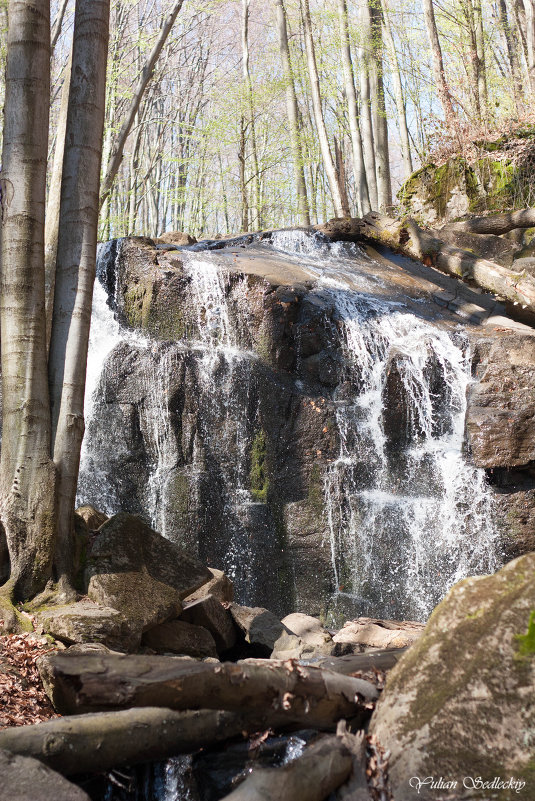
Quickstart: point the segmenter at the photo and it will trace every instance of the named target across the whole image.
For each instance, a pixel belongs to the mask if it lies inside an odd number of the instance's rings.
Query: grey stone
[[[236,644],[237,634],[233,619],[229,611],[222,606],[221,602],[209,595],[203,598],[193,601],[184,606],[180,619],[184,621],[207,629],[212,635],[216,644],[218,654],[227,651]]]
[[[1,778],[0,797],[3,801],[64,801],[90,801],[89,796],[81,789],[37,760],[32,758],[16,755],[4,750],[0,750],[0,774]]]
[[[530,553],[509,563],[495,575],[464,579],[455,586],[433,613],[423,635],[400,660],[388,675],[386,687],[371,721],[371,731],[389,753],[389,781],[396,801],[413,801],[416,791],[409,783],[411,777],[443,776],[462,781],[464,776],[481,777],[483,781],[493,781],[494,777],[524,782],[521,790],[499,793],[505,799],[533,796],[533,766],[535,762],[535,707],[533,703],[533,689],[535,685],[535,553]],[[417,797],[425,801],[436,798],[436,790],[424,785]],[[488,797],[485,792],[473,797]]]
[[[88,600],[83,600],[78,602],[61,606],[53,606],[37,613],[38,624],[44,632],[67,644],[80,643],[100,643],[112,649],[121,651],[132,652],[136,650],[139,645],[141,637],[141,629],[137,620],[130,620],[117,609],[103,606]]]
[[[215,641],[209,631],[199,626],[180,620],[171,620],[147,631],[143,637],[143,644],[160,653],[171,653],[198,658],[210,657],[217,658],[217,651]]]
[[[283,651],[292,651],[300,647],[300,640],[287,629],[275,615],[266,609],[258,607],[252,608],[232,603],[229,608],[231,614],[234,620],[243,633],[245,638],[248,643],[264,648],[268,656],[274,652]]]
[[[333,643],[345,646],[344,653],[349,653],[348,645],[357,653],[365,648],[403,648],[411,645],[421,636],[424,629],[424,624],[412,621],[400,621],[382,620],[370,618],[360,618],[356,620],[346,622],[342,628],[333,637]]]
[[[208,568],[213,578],[197,590],[189,595],[184,600],[185,604],[205,597],[209,594],[221,602],[232,602],[234,599],[234,587],[233,583],[223,571],[213,568]]]

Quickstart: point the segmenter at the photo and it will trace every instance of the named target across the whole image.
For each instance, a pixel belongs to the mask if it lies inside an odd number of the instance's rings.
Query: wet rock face
[[[436,798],[436,790],[424,785],[417,796],[410,777],[442,776],[458,782],[459,797],[463,797],[463,777],[480,777],[489,782],[497,776],[505,780],[513,776],[528,794],[535,756],[533,737],[535,710],[532,702],[535,677],[535,586],[533,581],[535,554],[528,554],[510,563],[495,575],[466,579],[455,586],[433,613],[422,636],[399,661],[388,677],[385,690],[372,719],[371,730],[390,753],[389,777],[394,797],[400,801]],[[522,793],[503,791],[505,799],[517,798]],[[488,797],[484,791],[473,795],[478,798]]]
[[[469,387],[466,426],[467,445],[475,464],[485,468],[497,498],[495,506],[496,521],[501,531],[503,552],[506,558],[513,558],[535,548],[535,337],[508,335],[495,342],[482,341],[476,349],[474,356],[476,381]]]
[[[471,386],[466,422],[468,441],[474,462],[478,466],[488,468],[525,466],[535,459],[535,336],[507,336],[492,344],[487,354],[483,353],[477,371],[479,380]]]
[[[357,459],[341,469],[349,475],[330,480],[339,493],[334,502],[343,527],[355,512],[347,501],[349,484],[354,492],[375,489],[377,468],[373,449],[359,451],[361,408],[354,402],[370,380],[363,347],[355,361],[348,348],[347,325],[334,291],[312,283],[304,271],[291,273],[286,263],[261,247],[235,255],[233,249],[217,262],[212,252],[190,261],[177,248],[157,246],[150,239],[134,238],[112,243],[103,276],[122,324],[141,330],[147,339],[131,337],[117,346],[108,357],[88,434],[90,456],[80,491],[80,500],[111,514],[119,509],[144,516],[169,540],[191,549],[204,562],[224,570],[233,579],[240,604],[268,607],[280,616],[299,608],[317,616],[327,612],[338,589],[347,597],[346,615],[379,614],[379,610],[357,607],[363,599],[350,594],[353,576],[332,561],[331,540],[339,535],[328,518],[326,495],[329,466],[339,461],[342,446]],[[380,426],[385,437],[386,467],[399,488],[406,486],[411,443],[431,437],[449,436],[452,423],[452,394],[439,353],[428,345],[419,380],[430,393],[426,420],[415,407],[407,378],[409,355],[390,347],[384,382],[377,393],[382,403]],[[396,503],[375,516],[381,529],[374,537],[374,562],[387,565],[378,583],[388,587],[393,542],[383,534],[399,526]],[[433,466],[426,463],[406,493],[431,486]],[[354,544],[340,539],[341,562]],[[478,357],[481,370],[490,351],[490,344]],[[344,429],[343,415],[354,421]],[[408,613],[389,608],[388,615]],[[484,406],[482,430],[486,437]],[[354,320],[362,320],[354,308]]]

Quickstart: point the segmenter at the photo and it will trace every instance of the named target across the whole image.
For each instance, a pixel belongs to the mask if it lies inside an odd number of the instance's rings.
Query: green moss
[[[518,655],[522,657],[535,654],[535,610],[531,612],[527,633],[524,635],[516,635],[515,638],[518,643]]]
[[[266,502],[269,488],[269,479],[266,467],[266,455],[267,451],[266,444],[266,437],[264,431],[260,430],[255,436],[252,443],[251,454],[251,460],[250,479],[251,491],[255,500],[264,503]]]

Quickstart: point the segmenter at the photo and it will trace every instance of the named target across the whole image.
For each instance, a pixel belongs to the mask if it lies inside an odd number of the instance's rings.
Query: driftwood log
[[[308,747],[301,757],[280,768],[262,768],[254,769],[248,778],[226,797],[222,801],[322,801],[345,782],[351,774],[353,763],[351,754],[341,738],[336,736],[327,736]]]
[[[44,655],[38,663],[45,687],[57,710],[63,714],[72,714],[135,707],[158,706],[176,710],[197,709],[242,710],[263,712],[271,709],[291,721],[299,721],[312,727],[332,729],[339,719],[354,719],[358,722],[366,720],[379,693],[372,683],[314,667],[304,667],[293,661],[252,660],[236,663],[201,663],[178,660],[172,657],[110,654],[71,654],[64,652]]]
[[[360,219],[335,219],[317,228],[329,238],[353,241],[365,241],[386,246],[395,251],[420,261],[429,266],[435,267],[445,273],[473,282],[483,289],[498,295],[513,303],[528,308],[530,312],[535,313],[535,279],[524,270],[514,271],[486,259],[479,258],[470,252],[445,243],[432,233],[424,231],[410,218],[399,220],[373,212]],[[480,232],[470,227],[457,229]],[[517,212],[506,216],[511,217],[515,214],[528,214],[528,212]]]
[[[113,712],[88,714],[56,719],[33,725],[6,728],[0,731],[0,748],[22,756],[33,757],[55,770],[65,775],[108,770],[119,766],[154,760],[163,760],[180,753],[191,753],[202,747],[213,745],[237,736],[248,730],[253,719],[250,714],[205,710],[178,712],[163,708],[140,708]],[[267,716],[255,715],[253,731],[278,724],[277,714],[268,710]]]

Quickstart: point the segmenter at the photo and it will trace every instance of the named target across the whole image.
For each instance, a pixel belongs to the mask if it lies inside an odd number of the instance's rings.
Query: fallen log
[[[256,768],[238,788],[224,798],[223,801],[322,801],[345,782],[351,773],[353,764],[351,754],[340,737],[327,735],[307,748],[301,757],[280,768]]]
[[[530,208],[519,210],[504,214],[492,215],[484,217],[478,217],[463,221],[448,223],[446,227],[456,230],[472,233],[501,235],[516,229],[527,229],[535,226],[535,209]]]
[[[46,654],[37,663],[47,692],[57,710],[63,714],[70,714],[136,707],[158,706],[176,710],[196,709],[243,710],[263,712],[269,710],[280,712],[283,718],[319,728],[333,728],[340,718],[365,721],[370,715],[379,691],[369,682],[315,667],[301,666],[295,661],[254,660],[235,663],[198,663],[162,656],[107,654],[71,654],[67,652]]]
[[[423,230],[411,219],[399,220],[372,212],[361,219],[351,219],[333,220],[317,228],[330,238],[357,241],[365,241],[386,246],[395,251],[464,280],[472,281],[483,289],[498,295],[514,304],[529,308],[530,312],[535,313],[535,279],[524,270],[514,271],[486,259],[479,258],[470,252],[446,243],[432,234]]]
[[[56,719],[40,724],[7,728],[0,731],[0,748],[22,756],[38,759],[49,767],[67,776],[86,772],[103,771],[122,766],[153,760],[160,761],[181,753],[191,753],[202,747],[208,747],[245,733],[279,727],[281,715],[274,710],[267,710],[265,714],[244,712],[236,713],[217,710],[203,710],[179,712],[163,708],[146,707],[119,711],[88,714]]]

